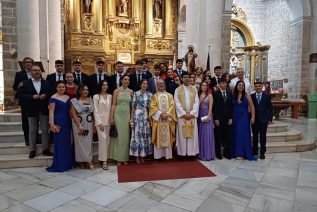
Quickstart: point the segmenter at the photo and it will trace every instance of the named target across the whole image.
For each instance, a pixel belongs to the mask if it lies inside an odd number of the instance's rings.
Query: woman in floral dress
[[[144,157],[153,153],[153,147],[151,141],[151,131],[149,119],[148,114],[148,110],[150,105],[151,99],[152,94],[147,91],[148,86],[148,82],[145,78],[141,82],[140,90],[134,93],[132,105],[132,110],[130,124],[131,124],[132,132],[130,144],[130,155],[136,157],[137,164],[144,163]]]

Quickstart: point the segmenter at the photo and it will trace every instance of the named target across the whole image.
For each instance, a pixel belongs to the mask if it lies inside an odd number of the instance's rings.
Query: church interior
[[[317,211],[317,66],[317,0],[27,0],[0,0],[0,211],[177,211],[181,212],[196,211]],[[80,61],[83,72],[89,75],[96,73],[96,61],[104,61],[106,73],[115,74],[116,61],[121,61],[124,65],[124,71],[135,68],[137,60],[146,60],[150,71],[154,74],[154,65],[164,63],[175,70],[177,59],[184,59],[183,69],[189,71],[193,68],[189,61],[194,60],[195,68],[200,67],[214,75],[214,67],[221,66],[224,73],[234,76],[239,68],[244,68],[244,76],[253,84],[258,81],[265,83],[263,89],[271,95],[275,120],[268,130],[267,160],[258,162],[227,160],[203,161],[204,165],[216,173],[216,177],[125,183],[117,183],[117,168],[112,165],[106,176],[100,168],[93,171],[77,170],[61,175],[47,174],[43,168],[52,162],[52,157],[40,157],[36,160],[31,161],[26,157],[27,150],[22,141],[21,118],[19,106],[12,87],[16,73],[21,70],[21,61],[26,57],[30,57],[42,65],[42,77],[55,73],[55,60],[64,60],[65,72],[74,72],[73,61]],[[93,149],[97,148],[98,144],[94,142]]]

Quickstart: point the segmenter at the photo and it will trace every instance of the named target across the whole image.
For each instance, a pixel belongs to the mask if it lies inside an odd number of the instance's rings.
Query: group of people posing
[[[108,170],[108,158],[116,161],[118,165],[127,164],[130,156],[134,156],[137,163],[145,163],[144,157],[153,155],[154,159],[172,159],[175,153],[182,159],[196,159],[197,155],[202,160],[223,159],[221,157],[253,160],[257,160],[259,139],[260,134],[260,158],[265,159],[267,126],[272,122],[272,107],[270,96],[262,91],[262,82],[254,83],[255,92],[253,92],[249,81],[245,78],[243,69],[238,69],[236,77],[230,80],[227,73],[223,74],[220,65],[214,68],[214,77],[200,67],[190,74],[182,69],[183,61],[177,59],[177,68],[173,70],[163,63],[154,66],[153,75],[149,70],[147,64],[140,60],[136,61],[135,71],[124,71],[124,64],[119,61],[115,64],[116,74],[109,74],[104,71],[104,61],[96,61],[97,73],[89,76],[82,72],[81,64],[78,60],[73,62],[74,72],[64,72],[64,63],[60,60],[55,61],[56,72],[47,76],[46,80],[42,79],[40,67],[34,64],[33,59],[26,57],[23,61],[24,69],[16,74],[15,82],[13,86],[22,111],[22,123],[26,144],[30,146],[29,158],[34,158],[37,154],[36,142],[39,130],[41,134],[43,155],[52,155],[49,149],[49,129],[54,142],[53,165],[46,170],[54,172],[61,172],[71,169],[76,165],[83,168],[93,169],[93,140],[98,140],[98,157],[103,169]],[[253,133],[253,146],[251,142],[251,124]]]

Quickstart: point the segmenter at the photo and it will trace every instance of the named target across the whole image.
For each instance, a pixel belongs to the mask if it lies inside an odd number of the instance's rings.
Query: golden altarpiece
[[[65,0],[65,49],[66,67],[69,71],[73,60],[81,60],[84,71],[89,74],[95,72],[95,62],[100,59],[106,62],[106,70],[110,72],[114,71],[113,64],[119,60],[123,62],[128,66],[135,63],[137,59],[148,58],[150,65],[163,61],[166,62],[173,60],[175,42],[177,37],[177,1],[169,0]]]
[[[250,28],[248,26],[246,13],[236,4],[233,4],[232,9],[233,13],[231,19],[231,47],[230,51],[231,55],[230,62],[230,73],[234,74],[239,67],[244,68],[245,72],[245,77],[249,79],[252,84],[256,81],[260,81],[264,82],[267,81],[268,67],[268,52],[271,46],[267,45],[263,46],[259,43],[255,43],[253,35]]]

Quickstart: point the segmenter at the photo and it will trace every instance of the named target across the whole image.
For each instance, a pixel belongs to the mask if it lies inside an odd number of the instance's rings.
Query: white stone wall
[[[266,2],[268,2],[268,0],[235,0],[232,2],[238,4],[240,8],[242,8],[244,12],[246,12],[248,19],[248,25],[251,29],[254,36],[256,42],[264,43],[265,39],[265,28],[264,28],[266,16]]]
[[[268,57],[268,80],[277,80],[287,78],[289,77],[288,57],[289,51],[289,44],[288,42],[290,34],[289,24],[290,20],[290,13],[289,8],[285,0],[271,0],[267,1],[266,8],[266,17],[264,26],[265,30],[264,39],[264,44],[267,44],[271,46]]]

